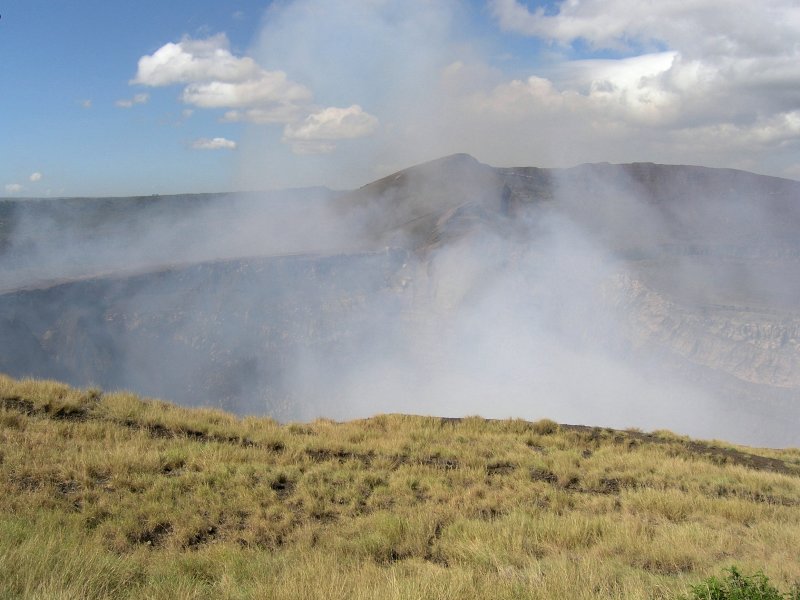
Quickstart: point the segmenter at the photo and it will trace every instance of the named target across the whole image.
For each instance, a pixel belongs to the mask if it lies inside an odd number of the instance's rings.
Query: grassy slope
[[[282,426],[268,419],[237,419],[220,412],[185,409],[128,395],[75,390],[53,382],[15,381],[0,375],[0,597],[67,598],[251,598],[672,598],[692,583],[733,563],[749,572],[761,568],[781,587],[800,579],[800,450],[760,450],[688,441],[668,433],[654,434],[556,426],[549,422],[454,420],[393,415],[342,424],[326,421]]]

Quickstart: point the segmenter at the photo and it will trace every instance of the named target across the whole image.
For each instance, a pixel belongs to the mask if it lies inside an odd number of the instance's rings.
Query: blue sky
[[[181,118],[182,107],[175,100],[177,90],[163,90],[151,95],[147,104],[121,110],[114,103],[144,91],[129,85],[139,57],[185,35],[203,36],[209,31],[225,31],[234,47],[246,49],[258,25],[264,2],[141,1],[137,2],[19,0],[0,3],[0,56],[4,57],[0,69],[3,83],[0,104],[0,184],[19,182],[30,195],[87,195],[219,190],[230,188],[233,157],[188,150],[188,140],[205,135],[236,135],[241,127],[218,124],[213,115],[200,113],[188,122]],[[43,173],[36,185],[28,179],[35,172]]]
[[[0,0],[0,196],[128,195],[310,186],[353,187],[417,162],[453,152],[469,152],[491,165],[565,166],[582,162],[652,161],[742,168],[780,176],[800,178],[800,13],[791,0],[771,0],[757,5],[733,0],[699,0],[693,3],[665,2],[651,6],[631,0],[587,0],[567,3],[512,0],[286,0],[281,2],[184,0],[127,2],[39,0]]]

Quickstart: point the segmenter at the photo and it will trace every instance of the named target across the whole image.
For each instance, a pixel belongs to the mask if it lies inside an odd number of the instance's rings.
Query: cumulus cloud
[[[24,190],[24,188],[21,184],[15,183],[5,184],[5,191],[10,194],[15,194],[20,192]]]
[[[251,108],[244,110],[235,110],[227,111],[220,120],[223,122],[247,122],[257,124],[272,124],[277,123],[284,124],[297,120],[302,114],[302,109],[297,105],[290,103],[283,103],[265,108]]]
[[[520,0],[489,0],[491,11],[504,30],[547,39],[566,44],[581,39],[598,48],[628,48],[632,42],[647,44],[667,43],[671,46],[679,46],[690,54],[706,56],[765,56],[785,53],[787,48],[792,48],[800,18],[800,9],[793,0],[765,0],[757,4],[746,0],[699,0],[690,3],[671,0],[655,3],[643,3],[636,0],[584,0],[580,2],[560,2],[554,12],[540,7],[532,12]]]
[[[191,145],[192,149],[205,150],[234,150],[237,146],[237,142],[221,137],[217,137],[213,138],[201,138],[194,141]]]
[[[590,0],[560,3],[556,11],[546,12],[542,7],[532,12],[519,0],[490,0],[491,10],[502,29],[568,45],[582,41],[597,49],[615,49],[622,52],[654,57],[640,48],[666,48],[672,51],[672,60],[657,78],[641,79],[629,59],[583,64],[584,78],[604,84],[608,81],[604,76],[610,67],[624,76],[612,82],[616,101],[637,96],[648,100],[652,108],[666,111],[678,126],[691,126],[696,122],[742,124],[796,109],[800,99],[800,47],[795,42],[800,34],[800,7],[792,0],[767,0],[760,4],[739,0],[702,0],[690,3],[676,2],[643,3],[632,0]],[[642,107],[642,102],[628,102],[632,116]],[[565,70],[574,69],[568,62]]]
[[[312,95],[308,88],[290,80],[285,72],[279,70],[269,71],[262,68],[251,57],[234,55],[230,50],[227,36],[223,33],[203,39],[185,37],[179,42],[165,44],[151,55],[144,56],[139,59],[137,73],[130,83],[155,87],[179,84],[185,85],[181,98],[184,103],[207,109],[226,108],[250,110],[229,113],[224,120],[231,121],[274,122],[265,115],[275,115],[277,122],[285,123],[295,118],[300,111],[299,106],[309,102]],[[117,106],[130,107],[134,101],[120,101]]]
[[[115,101],[115,105],[120,108],[132,108],[134,105],[147,103],[149,100],[149,94],[145,93],[140,93],[135,95],[129,99],[123,99]]]
[[[378,124],[378,119],[372,115],[363,111],[362,107],[358,105],[352,105],[346,108],[329,107],[309,115],[300,123],[287,125],[284,131],[285,138],[293,140],[329,140],[350,139],[366,136],[373,133]]]
[[[213,81],[192,83],[185,88],[181,97],[183,102],[203,108],[238,108],[254,106],[267,106],[274,105],[279,107],[299,101],[308,101],[311,97],[310,91],[302,85],[289,81],[285,73],[279,71],[269,72],[263,71],[255,78],[240,82]]]
[[[310,154],[331,153],[335,148],[334,140],[353,139],[371,135],[376,129],[378,125],[378,118],[366,112],[358,105],[352,105],[346,108],[329,107],[308,115],[303,121],[296,123],[288,123],[284,129],[283,141],[291,144],[293,152],[297,154]]]
[[[32,182],[39,182],[42,178],[43,176],[41,172],[33,172],[29,177],[29,181]]]
[[[499,117],[523,119],[528,116],[547,114],[552,118],[579,114],[598,122],[610,120],[659,126],[683,116],[676,112],[676,91],[663,88],[662,78],[670,70],[676,58],[676,52],[663,52],[615,60],[590,60],[574,61],[562,67],[558,81],[535,75],[502,83],[489,90],[480,90],[469,96],[468,105],[480,113],[493,113]]]
[[[258,76],[261,70],[255,61],[248,57],[236,57],[230,51],[227,36],[223,33],[204,39],[193,39],[187,36],[177,43],[167,43],[151,55],[145,55],[139,59],[137,73],[131,83],[155,87],[183,83],[213,80],[232,82],[243,81]]]

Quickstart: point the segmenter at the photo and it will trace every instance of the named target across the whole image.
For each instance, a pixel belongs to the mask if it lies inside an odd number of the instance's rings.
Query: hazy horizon
[[[197,192],[178,192],[163,194],[105,195],[51,196],[38,196],[12,195],[0,196],[0,200],[4,201],[25,200],[89,200],[98,199],[162,197],[237,195],[253,195],[286,192],[301,192],[319,190],[324,190],[336,194],[352,192],[393,175],[418,167],[441,160],[462,155],[475,159],[470,153],[457,152],[426,161],[410,164],[395,171],[388,172],[373,179],[348,188],[335,188],[325,185],[299,186],[273,189],[259,188],[222,189]],[[505,169],[515,169],[536,168],[555,172],[564,171],[581,167],[602,165],[623,166],[639,164],[650,164],[668,167],[685,167],[705,169],[738,171],[755,175],[800,182],[800,177],[791,177],[771,175],[749,170],[730,167],[713,167],[701,164],[675,163],[657,163],[649,161],[613,162],[605,161],[596,161],[556,167],[543,167],[539,165],[518,164],[502,166],[485,163],[480,163],[490,167]]]

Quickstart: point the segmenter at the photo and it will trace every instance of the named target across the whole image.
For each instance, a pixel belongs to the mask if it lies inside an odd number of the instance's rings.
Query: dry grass
[[[238,419],[218,411],[185,409],[129,395],[76,390],[53,382],[18,381],[0,377],[0,598],[317,598],[673,598],[699,580],[735,563],[747,571],[762,570],[784,588],[800,578],[800,453],[701,443],[670,434],[559,426],[553,422],[458,420],[390,415],[342,424],[324,420],[283,426],[269,419]]]

